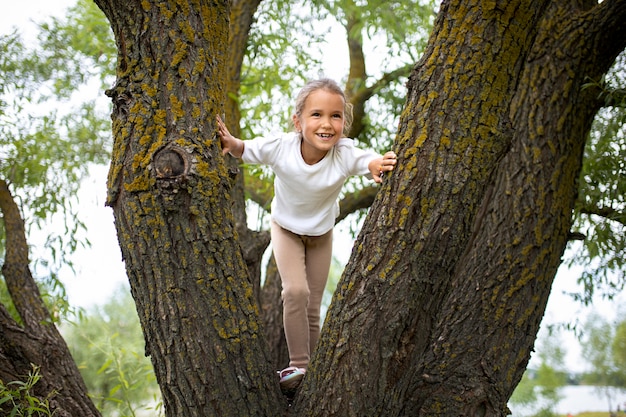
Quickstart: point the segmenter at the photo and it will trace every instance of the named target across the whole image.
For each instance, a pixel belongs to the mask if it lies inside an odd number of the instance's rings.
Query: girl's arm
[[[218,126],[218,134],[219,134],[222,147],[222,153],[224,154],[229,153],[233,156],[237,158],[241,157],[244,151],[245,145],[243,141],[231,135],[229,131],[219,115],[216,118]]]
[[[392,151],[388,151],[381,157],[374,159],[369,162],[368,167],[373,179],[377,183],[382,183],[382,175],[386,172],[392,171],[397,163],[397,158],[396,154]]]

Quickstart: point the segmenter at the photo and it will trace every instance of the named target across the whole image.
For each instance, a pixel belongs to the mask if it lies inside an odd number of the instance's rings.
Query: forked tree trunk
[[[592,11],[570,2],[517,1],[509,2],[444,2],[427,50],[411,78],[407,106],[402,118],[397,144],[400,167],[385,184],[363,228],[328,315],[320,346],[297,402],[295,411],[310,416],[507,416],[507,403],[527,364],[570,227],[584,142],[598,106],[598,92],[581,89],[586,77],[596,77],[605,72],[624,45],[625,1],[605,2]],[[600,47],[599,21],[621,41]]]
[[[401,165],[384,182],[366,221],[331,306],[319,346],[293,408],[288,408],[279,390],[261,326],[257,298],[237,237],[237,220],[232,214],[233,171],[224,163],[215,135],[214,116],[223,110],[230,1],[180,1],[95,0],[111,22],[118,48],[117,84],[107,93],[113,100],[114,153],[109,176],[108,204],[113,207],[117,230],[139,316],[168,416],[278,416],[284,414],[314,416],[506,416],[506,403],[526,366],[567,239],[584,141],[599,103],[597,91],[581,88],[586,79],[599,79],[626,45],[626,0],[579,1],[444,1],[425,55],[413,72],[395,147]],[[29,372],[29,361],[41,364],[44,381],[36,395],[43,397],[56,388],[58,415],[97,416],[66,348],[52,324],[29,274],[25,239],[4,184],[0,196],[7,235],[19,240],[8,242],[3,272],[23,323],[17,324],[3,307],[0,311],[0,377],[4,380]]]
[[[590,90],[581,94],[582,78],[605,73],[616,54],[624,48],[625,0],[606,0],[589,11],[586,2],[553,2],[545,1],[443,2],[427,51],[412,75],[395,148],[401,165],[384,183],[366,221],[330,309],[319,346],[291,415],[348,416],[461,415],[506,416],[506,403],[527,362],[569,228],[582,145],[597,105]],[[221,109],[228,8],[228,2],[206,2],[198,10],[195,2],[97,1],[111,21],[120,52],[117,84],[109,93],[114,101],[114,154],[109,179],[109,194],[132,289],[168,415],[280,415],[286,410],[267,353],[252,284],[240,253],[231,211],[231,181],[215,138],[214,117]],[[614,43],[600,37],[609,32]]]

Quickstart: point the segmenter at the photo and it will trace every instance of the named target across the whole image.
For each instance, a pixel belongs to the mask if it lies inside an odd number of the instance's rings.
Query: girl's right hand
[[[219,115],[217,115],[216,118],[218,126],[218,134],[219,134],[222,147],[222,154],[229,153],[237,158],[242,156],[244,146],[243,141],[231,135],[228,129],[223,121]]]

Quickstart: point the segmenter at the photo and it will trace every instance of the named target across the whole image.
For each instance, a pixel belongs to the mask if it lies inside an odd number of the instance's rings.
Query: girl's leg
[[[300,236],[284,229],[272,221],[271,226],[271,236],[274,255],[282,283],[283,316],[285,335],[288,346],[290,359],[289,365],[301,368],[306,368],[310,359],[309,344],[309,324],[307,316],[307,308],[309,301],[309,290],[307,282],[305,264],[305,251],[304,244]]]
[[[311,237],[305,237],[305,246],[306,250],[305,259],[307,279],[310,293],[307,311],[309,330],[309,352],[312,354],[319,338],[320,330],[320,307],[328,277],[332,256],[332,230],[321,236]]]

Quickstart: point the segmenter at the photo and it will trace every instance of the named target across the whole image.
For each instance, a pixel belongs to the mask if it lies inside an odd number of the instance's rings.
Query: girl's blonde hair
[[[323,90],[340,95],[344,102],[344,134],[350,131],[353,119],[352,104],[348,102],[345,93],[341,88],[334,80],[327,78],[321,78],[323,79],[314,80],[307,82],[297,95],[295,105],[295,112],[296,116],[300,117],[304,108],[306,100],[312,92],[319,90]]]

